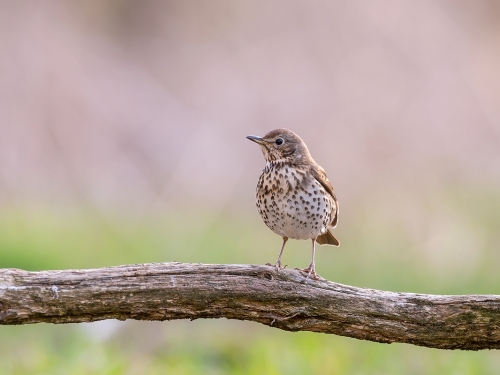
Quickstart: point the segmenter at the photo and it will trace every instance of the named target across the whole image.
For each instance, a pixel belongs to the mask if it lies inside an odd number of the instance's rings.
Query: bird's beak
[[[249,136],[246,137],[246,138],[261,145],[265,143],[265,140],[260,137],[251,135]]]

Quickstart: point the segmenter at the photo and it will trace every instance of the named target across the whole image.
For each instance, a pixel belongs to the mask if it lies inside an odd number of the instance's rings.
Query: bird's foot
[[[314,266],[310,265],[309,267],[304,269],[297,268],[295,268],[301,272],[306,273],[308,274],[303,282],[303,283],[307,283],[308,280],[311,276],[314,280],[319,281],[319,276],[315,271],[315,270]]]
[[[279,271],[282,267],[283,269],[287,267],[287,266],[286,264],[283,268],[281,265],[281,262],[277,261],[279,262],[277,262],[273,265],[269,263],[266,263],[267,266],[270,266],[275,267],[277,272],[279,272]]]

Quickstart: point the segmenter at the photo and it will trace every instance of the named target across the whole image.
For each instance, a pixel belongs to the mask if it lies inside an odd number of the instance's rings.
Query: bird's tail
[[[327,230],[327,232],[325,234],[321,235],[316,238],[316,242],[321,245],[328,245],[339,246],[340,244],[339,242],[330,231],[331,230]]]

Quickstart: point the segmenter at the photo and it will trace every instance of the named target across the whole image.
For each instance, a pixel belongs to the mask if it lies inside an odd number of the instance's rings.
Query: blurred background
[[[496,1],[306,1],[291,0],[183,1],[117,0],[55,1],[0,1],[0,266],[31,270],[81,268],[148,262],[259,263],[275,262],[282,241],[263,224],[254,205],[255,184],[265,163],[259,147],[244,138],[248,134],[262,135],[275,128],[286,127],[300,134],[317,162],[324,167],[337,192],[341,208],[339,224],[335,232],[342,245],[337,249],[319,247],[316,258],[317,272],[324,277],[345,284],[396,291],[443,294],[500,294],[500,3]],[[441,351],[400,344],[386,345],[311,333],[290,333],[252,323],[221,320],[186,322],[104,322],[74,325],[38,325],[0,328],[0,374],[392,374],[497,374],[500,358],[498,351],[470,352]],[[311,253],[307,241],[291,241],[282,260],[291,267],[306,267]]]

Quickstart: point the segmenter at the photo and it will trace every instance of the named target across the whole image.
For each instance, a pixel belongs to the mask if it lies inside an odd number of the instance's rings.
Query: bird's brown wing
[[[317,165],[313,165],[311,168],[311,172],[314,177],[325,189],[332,197],[335,203],[335,212],[332,216],[332,220],[330,224],[332,227],[336,227],[338,219],[339,206],[333,187],[328,178],[324,170],[321,166]]]

